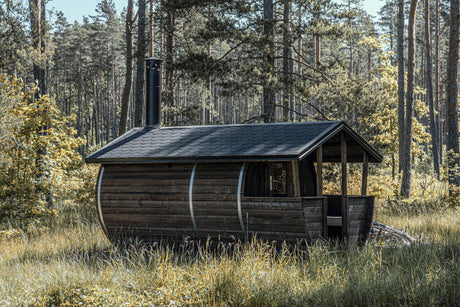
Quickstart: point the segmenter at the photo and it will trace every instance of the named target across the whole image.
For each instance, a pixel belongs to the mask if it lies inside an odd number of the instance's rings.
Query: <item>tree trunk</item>
[[[289,115],[293,113],[289,111],[291,106],[290,105],[292,90],[291,92],[292,84],[292,70],[291,72],[292,62],[291,60],[292,56],[292,47],[291,22],[291,0],[284,0],[283,6],[284,4],[283,22],[284,26],[283,37],[283,73],[284,77],[283,100],[283,104],[284,108],[283,113],[283,119],[285,122],[289,121],[290,116]]]
[[[353,34],[351,26],[352,26],[352,17],[349,17],[348,20],[348,30],[350,31],[349,36],[349,47],[348,45],[349,51],[349,75],[352,76],[354,71],[354,56],[353,51],[354,53],[353,46]],[[348,0],[348,9],[351,13],[351,2],[352,1]]]
[[[372,53],[371,48],[368,48],[367,57],[368,74],[368,81],[370,82],[372,78],[371,70],[372,66]]]
[[[354,68],[353,63],[354,59],[353,50],[352,39],[350,39],[349,46],[349,72],[350,76],[353,75]]]
[[[149,3],[150,1],[149,10],[150,8],[149,15],[149,57],[153,57],[154,55],[154,0],[150,0]]]
[[[426,73],[427,95],[429,105],[430,119],[430,129],[432,140],[432,148],[433,164],[436,175],[439,180],[440,169],[439,158],[437,125],[435,119],[435,111],[433,97],[432,70],[431,38],[430,31],[430,5],[429,0],[425,0],[425,32],[426,54]]]
[[[132,45],[132,33],[133,11],[133,0],[128,0],[128,5],[125,26],[126,52],[126,64],[125,83],[122,95],[121,107],[120,116],[119,129],[118,134],[121,135],[126,132],[128,115],[129,101],[131,90],[133,62]]]
[[[172,125],[174,121],[174,77],[173,62],[174,58],[173,49],[175,30],[175,14],[174,9],[168,6],[167,11],[165,26],[165,32],[166,37],[165,41],[166,45],[165,66],[165,91],[162,98],[167,109],[164,115],[166,125]]]
[[[41,11],[43,10],[44,4],[39,0],[29,0],[29,9],[31,30],[32,38],[32,42],[33,48],[42,54],[45,48],[43,37],[42,28],[42,20],[41,20],[44,15]],[[45,80],[45,73],[44,69],[41,64],[34,61],[33,70],[34,82],[37,82],[39,90],[35,94],[35,98],[38,99],[47,92]]]
[[[315,67],[319,69],[320,68],[321,54],[321,46],[320,44],[321,40],[321,36],[319,35],[315,35],[315,44],[314,42],[315,48]]]
[[[398,111],[399,141],[399,173],[401,173],[404,163],[404,154],[403,154],[405,146],[404,141],[405,119],[405,96],[404,98],[405,90],[405,84],[404,61],[404,0],[398,0],[398,13],[397,46],[398,75]]]
[[[32,35],[32,44],[34,49],[41,55],[45,53],[46,44],[45,46],[44,24],[46,17],[46,3],[39,0],[29,0],[29,5],[30,23]],[[48,152],[45,146],[37,150],[37,154],[35,162],[37,169],[35,191],[40,194],[47,207],[53,206],[52,191],[47,190],[45,182],[49,180],[49,173],[44,158]],[[33,71],[34,81],[37,82],[38,89],[35,93],[35,99],[39,100],[42,96],[47,94],[46,73],[43,61],[43,59],[39,59],[42,63],[33,62]],[[41,126],[37,130],[37,134],[44,135],[49,127]]]
[[[43,56],[46,52],[46,35],[47,31],[46,14],[46,0],[40,0],[40,20],[39,24],[40,32],[40,52]],[[46,58],[41,66],[39,82],[40,94],[44,95],[48,94],[48,77],[47,79],[48,62]]]
[[[435,122],[437,123],[438,139],[438,148],[439,164],[442,165],[442,146],[443,142],[442,141],[443,138],[441,126],[442,127],[441,107],[440,92],[440,83],[439,79],[440,73],[439,61],[440,47],[440,5],[439,0],[436,0],[436,5],[435,36],[435,103],[438,113],[436,114],[436,118]]]
[[[263,89],[263,114],[264,122],[269,123],[274,122],[275,118],[275,97],[273,76],[274,70],[274,31],[273,8],[273,0],[264,0],[264,36],[266,44],[265,49],[265,53],[263,59],[263,63],[265,78]]]
[[[146,42],[145,29],[146,21],[145,23],[146,15],[145,17],[146,5],[145,0],[139,0],[138,17],[138,33],[137,56],[137,68],[136,75],[135,98],[135,108],[134,125],[138,127],[142,126],[143,121],[144,97],[144,74],[145,66],[144,59],[146,51]]]
[[[449,42],[449,52],[447,66],[447,148],[447,152],[449,179],[449,184],[459,187],[458,165],[459,161],[458,155],[459,151],[458,117],[458,83],[457,79],[458,75],[458,59],[459,37],[459,0],[450,0],[450,14],[451,20]]]
[[[408,31],[408,59],[406,105],[406,118],[404,135],[405,141],[404,156],[403,173],[401,185],[401,195],[406,198],[410,198],[411,184],[411,157],[412,153],[411,150],[413,126],[412,124],[414,109],[414,90],[415,76],[414,72],[415,66],[415,25],[416,11],[418,0],[411,0],[409,16]]]

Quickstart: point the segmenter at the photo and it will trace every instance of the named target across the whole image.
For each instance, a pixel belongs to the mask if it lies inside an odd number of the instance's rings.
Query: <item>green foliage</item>
[[[13,73],[17,72],[17,65],[21,63],[17,56],[17,52],[22,49],[23,49],[27,42],[27,35],[24,16],[26,16],[27,12],[23,1],[7,0],[2,0],[0,3],[0,55],[1,53],[0,62],[0,71],[4,72]]]
[[[41,225],[44,218],[55,215],[56,211],[45,204],[46,197],[52,192],[58,197],[69,190],[67,183],[68,175],[79,167],[81,159],[75,149],[84,143],[82,139],[75,137],[76,131],[68,125],[71,118],[62,116],[53,101],[47,96],[34,100],[35,87],[29,88],[16,78],[0,74],[0,141],[2,145],[0,152],[0,225],[15,225],[23,227]]]

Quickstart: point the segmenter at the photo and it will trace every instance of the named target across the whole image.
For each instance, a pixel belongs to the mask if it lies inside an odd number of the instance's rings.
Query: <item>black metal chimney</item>
[[[161,124],[161,66],[161,59],[152,57],[145,59],[146,63],[146,126],[156,126]]]

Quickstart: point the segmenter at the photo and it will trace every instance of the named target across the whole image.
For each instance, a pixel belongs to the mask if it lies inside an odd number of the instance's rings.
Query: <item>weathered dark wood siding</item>
[[[196,170],[193,188],[193,203],[195,218],[200,237],[206,239],[208,236],[214,240],[224,239],[228,237],[233,236],[240,239],[244,238],[238,217],[237,202],[237,194],[239,174],[242,164],[240,163],[222,163],[220,164],[198,164]]]
[[[188,194],[190,175],[194,164],[135,164],[131,165],[105,165],[101,185],[101,208],[103,219],[109,235],[114,235],[118,234],[129,235],[149,236],[153,238],[161,236],[185,236],[193,234],[193,227],[191,222],[188,199]]]
[[[300,239],[306,239],[305,224],[302,212],[302,200],[299,198],[287,198],[251,197],[246,197],[242,199],[242,211],[243,219],[249,238],[255,235],[259,238],[280,241],[295,242]]]
[[[238,185],[243,163],[198,163],[195,168],[191,200],[189,193],[191,178],[195,164],[191,163],[162,164],[135,164],[105,165],[100,188],[100,219],[107,232],[109,238],[115,238],[119,235],[147,237],[153,241],[164,237],[182,239],[186,237],[227,241],[234,239],[245,240],[245,231],[249,240],[254,236],[271,241],[285,241],[293,243],[299,240],[314,242],[328,236],[327,215],[342,216],[341,208],[334,208],[332,204],[341,200],[342,196],[294,197],[245,197],[241,194],[241,221],[238,210]],[[367,238],[372,219],[374,198],[369,196],[345,196],[349,220],[343,219],[347,226],[349,241],[356,242],[359,237]],[[190,209],[190,200],[192,201],[196,230],[193,224],[193,220]],[[244,191],[244,181],[240,191]]]
[[[348,241],[351,243],[355,243],[366,240],[368,236],[369,232],[371,228],[374,208],[374,196],[348,196]]]
[[[302,202],[303,212],[304,221],[307,238],[309,242],[314,242],[318,240],[323,238],[327,238],[327,227],[326,222],[328,198],[323,196],[324,197],[306,197],[302,198]]]

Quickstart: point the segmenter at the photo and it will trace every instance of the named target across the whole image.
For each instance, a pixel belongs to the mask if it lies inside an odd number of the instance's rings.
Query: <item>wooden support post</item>
[[[297,161],[292,161],[291,168],[292,166],[292,177],[294,192],[294,197],[299,197],[301,196],[300,187],[299,167],[299,162]]]
[[[348,210],[347,187],[347,145],[345,135],[342,131],[341,140],[341,162],[342,174],[341,183],[342,199],[341,203],[342,207],[342,237],[347,240],[348,236]]]
[[[323,148],[321,144],[316,151],[317,159],[317,196],[322,196],[323,194],[323,179],[322,175],[323,161]]]
[[[272,196],[272,175],[271,168],[272,170],[271,164],[272,166],[272,162],[265,162],[265,175],[268,180],[265,181],[265,185],[264,190],[265,188],[264,195],[265,196]]]
[[[367,195],[367,188],[368,170],[368,156],[366,152],[364,152],[363,157],[363,163],[362,178],[362,182],[361,195]]]
[[[342,132],[341,141],[341,167],[342,171],[341,186],[341,191],[343,196],[347,195],[347,145],[344,132],[343,134]]]

